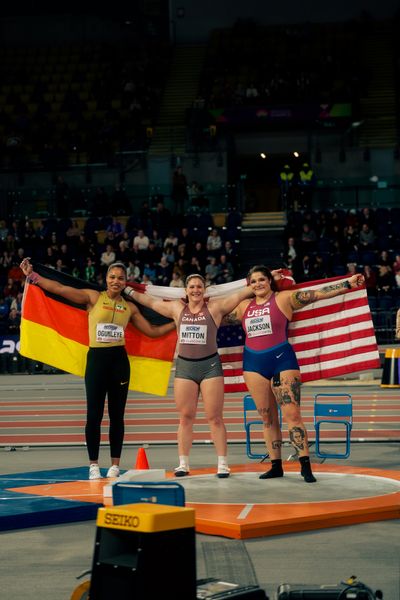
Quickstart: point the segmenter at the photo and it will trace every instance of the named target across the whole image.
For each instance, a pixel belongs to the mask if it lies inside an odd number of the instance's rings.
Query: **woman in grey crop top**
[[[178,334],[178,354],[174,384],[174,393],[176,405],[180,415],[178,433],[179,465],[175,470],[175,475],[179,477],[189,475],[189,458],[193,437],[193,426],[195,421],[200,391],[204,404],[204,409],[218,458],[217,476],[221,478],[228,477],[230,472],[227,461],[227,441],[226,430],[223,419],[224,386],[222,369],[219,355],[217,351],[217,331],[224,316],[233,311],[240,302],[251,297],[253,293],[248,286],[223,298],[215,298],[205,301],[206,291],[204,278],[196,273],[187,278],[185,283],[187,302],[176,300],[168,302],[154,298],[149,295],[135,292],[132,288],[127,287],[124,291],[136,301],[175,321]]]

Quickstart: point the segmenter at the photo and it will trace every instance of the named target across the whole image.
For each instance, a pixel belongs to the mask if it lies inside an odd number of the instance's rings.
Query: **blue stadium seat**
[[[350,454],[350,439],[353,421],[352,398],[350,394],[328,394],[320,393],[315,395],[314,400],[314,413],[315,441],[316,455],[321,458],[347,458]],[[321,450],[321,425],[343,425],[345,429],[345,440],[344,438],[345,447],[343,452],[330,452]]]
[[[166,481],[154,482],[132,481],[120,482],[116,481],[112,486],[113,505],[118,505],[144,502],[178,506],[185,506],[185,492],[183,486],[176,482]]]
[[[254,400],[251,395],[248,394],[243,397],[243,411],[244,425],[246,437],[246,452],[248,457],[252,459],[255,458],[267,458],[269,454],[265,452],[261,454],[252,451],[251,440],[251,428],[254,426],[263,426],[263,421],[259,418],[255,418],[254,414],[257,409]],[[281,411],[278,405],[280,427],[282,427],[282,416]],[[248,413],[253,413],[253,417],[249,417]]]

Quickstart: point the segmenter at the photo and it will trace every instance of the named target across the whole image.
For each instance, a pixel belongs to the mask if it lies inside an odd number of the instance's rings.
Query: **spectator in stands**
[[[81,278],[82,276],[80,269],[78,265],[76,265],[72,268],[71,275],[76,278]]]
[[[218,270],[216,280],[216,284],[227,283],[233,281],[234,277],[234,269],[232,264],[228,260],[226,254],[221,254],[219,259],[219,263],[217,266]]]
[[[92,258],[88,257],[86,260],[86,265],[84,271],[84,279],[85,281],[94,283],[96,280],[96,268]]]
[[[149,237],[145,234],[143,229],[139,229],[137,235],[134,237],[133,242],[133,247],[139,251],[139,252],[147,250],[149,245]]]
[[[189,256],[185,244],[179,244],[176,251],[175,252],[176,259],[177,261],[180,257],[181,258],[186,262],[188,262],[189,258]]]
[[[379,254],[376,264],[379,266],[387,266],[391,267],[392,265],[392,261],[389,252],[386,250],[382,250]]]
[[[395,335],[396,339],[400,339],[400,307],[397,311],[396,316],[396,324]]]
[[[8,232],[8,228],[5,220],[1,220],[0,223],[0,240],[3,241],[6,239]]]
[[[357,264],[352,262],[351,263],[347,263],[347,270],[349,275],[352,276],[355,274],[357,274]]]
[[[354,209],[349,209],[346,214],[345,219],[345,225],[347,226],[351,226],[356,230],[358,230],[359,224],[359,220],[357,215],[357,211]]]
[[[350,224],[345,227],[343,231],[344,247],[346,252],[358,251],[359,241],[359,235],[357,231],[354,226]]]
[[[100,265],[102,269],[103,272],[106,272],[111,264],[113,264],[116,260],[116,254],[112,245],[111,244],[107,244],[104,251],[101,253],[100,260]]]
[[[18,293],[20,290],[20,285],[11,277],[9,277],[6,284],[3,289],[3,296],[8,303],[11,304],[12,299],[17,297]]]
[[[151,262],[149,262],[144,264],[143,273],[143,277],[146,277],[147,281],[152,283],[152,284],[156,283],[156,276],[157,276],[155,263]]]
[[[124,229],[123,225],[117,217],[113,217],[111,223],[106,227],[106,231],[107,233],[112,232],[115,238],[117,238],[117,239],[122,236]]]
[[[192,181],[192,182],[188,189],[189,204],[192,208],[194,206],[196,207],[200,206],[200,201],[202,193],[199,186],[197,181]]]
[[[163,244],[164,248],[168,245],[172,245],[173,247],[177,247],[178,245],[178,238],[173,231],[169,231],[168,234],[164,240]]]
[[[400,253],[395,254],[395,260],[392,265],[393,271],[394,276],[396,281],[397,287],[400,288]]]
[[[121,239],[118,244],[118,248],[115,254],[116,254],[116,262],[121,262],[127,266],[131,258],[131,253],[129,247],[129,241]]]
[[[161,249],[156,246],[153,240],[149,240],[149,244],[147,250],[143,252],[141,260],[144,262],[151,263],[155,264],[159,262],[163,253]]]
[[[13,261],[13,256],[6,250],[4,250],[1,255],[0,258],[0,272],[4,273],[8,273]]]
[[[308,223],[304,223],[302,227],[301,240],[301,245],[304,253],[310,254],[315,250],[317,237],[315,230],[311,228],[311,227]]]
[[[246,89],[245,95],[247,100],[251,102],[259,97],[259,93],[257,88],[254,82],[250,82],[247,88]]]
[[[145,200],[144,202],[143,200],[139,213],[139,217],[140,227],[143,228],[147,229],[150,227],[152,228],[153,226],[151,209],[147,200]]]
[[[367,223],[363,223],[360,230],[359,239],[359,243],[362,248],[367,249],[373,249],[375,246],[375,234],[373,230],[369,226]]]
[[[233,266],[236,271],[238,256],[236,250],[231,240],[226,240],[224,243],[222,251],[226,256],[229,261]]]
[[[364,278],[365,282],[365,285],[367,292],[368,295],[374,295],[376,294],[376,290],[377,278],[376,273],[372,268],[370,265],[365,265],[363,271]]]
[[[165,256],[168,262],[172,265],[175,263],[175,254],[174,247],[171,245],[169,245],[165,248],[164,248],[162,256]]]
[[[294,261],[298,256],[299,252],[296,248],[295,238],[291,236],[291,237],[288,238],[286,247],[285,248],[283,253],[283,257],[284,261],[287,261],[287,259],[291,259],[291,261]]]
[[[395,280],[390,266],[382,265],[378,268],[377,283],[377,289],[380,294],[390,294],[394,290],[395,286]]]
[[[222,247],[222,240],[216,228],[213,228],[207,238],[207,252],[208,256],[212,256],[217,258],[220,254]]]
[[[182,227],[182,228],[178,236],[178,245],[181,244],[185,244],[187,251],[190,252],[190,250],[193,246],[193,239],[187,227]]]
[[[196,256],[192,256],[187,267],[186,272],[187,276],[193,274],[197,273],[201,273],[202,269],[202,267],[197,257]]]
[[[157,248],[162,249],[164,244],[163,243],[163,239],[161,238],[157,229],[153,229],[152,233],[151,234],[151,239],[154,243]]]
[[[215,283],[218,275],[218,271],[217,260],[215,256],[209,256],[207,260],[209,260],[208,261],[205,268],[205,278],[208,284]]]
[[[16,308],[10,308],[6,324],[6,333],[10,334],[11,335],[19,335],[21,319],[18,313]]]
[[[127,281],[130,282],[139,282],[141,278],[141,272],[139,266],[139,264],[135,263],[131,260],[130,259],[127,268]]]
[[[61,258],[58,258],[56,261],[55,270],[61,273],[69,273],[69,271],[68,269]]]
[[[206,250],[203,245],[201,241],[197,241],[194,246],[193,253],[192,251],[192,256],[194,256],[198,259],[199,263],[202,267],[201,271],[199,272],[202,272],[205,265],[207,254]]]
[[[360,226],[361,225],[366,224],[368,225],[370,229],[375,230],[375,217],[372,210],[368,207],[364,207],[361,212],[359,219]]]
[[[312,265],[310,257],[307,253],[300,258],[301,259],[296,259],[293,264],[293,275],[296,282],[308,281],[312,279]]]
[[[172,274],[172,269],[171,265],[167,260],[164,255],[160,260],[160,261],[156,266],[156,273],[155,284],[163,286],[167,286],[171,280]]]
[[[181,258],[177,258],[179,259],[174,262],[174,268],[177,268],[182,274],[182,278],[185,280],[189,273],[189,262]]]
[[[184,288],[184,282],[181,275],[179,271],[174,269],[172,273],[172,277],[169,283],[169,287],[171,287]]]
[[[299,181],[299,208],[307,210],[312,208],[312,195],[313,189],[315,182],[315,175],[313,170],[311,166],[306,162],[304,162],[299,172],[298,183]]]
[[[311,268],[311,274],[313,279],[320,279],[327,278],[331,276],[330,267],[329,261],[325,255],[325,257],[318,253],[314,256]]]

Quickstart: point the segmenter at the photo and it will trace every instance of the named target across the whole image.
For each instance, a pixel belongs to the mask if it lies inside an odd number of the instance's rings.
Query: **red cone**
[[[144,448],[139,448],[136,460],[135,469],[138,470],[147,470],[150,468],[149,465],[147,458],[146,453]]]

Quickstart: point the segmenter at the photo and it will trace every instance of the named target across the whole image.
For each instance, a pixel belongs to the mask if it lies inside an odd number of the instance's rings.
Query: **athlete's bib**
[[[124,339],[124,331],[123,326],[112,323],[98,323],[96,326],[96,342],[108,343],[120,341]]]
[[[179,344],[188,344],[205,345],[207,342],[207,325],[202,325],[181,323],[179,337]]]
[[[245,326],[248,338],[252,338],[260,336],[273,334],[272,327],[270,316],[270,314],[266,314],[256,317],[250,317],[245,319]]]

